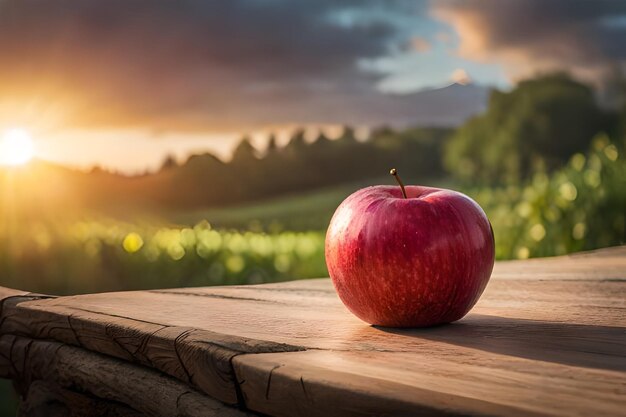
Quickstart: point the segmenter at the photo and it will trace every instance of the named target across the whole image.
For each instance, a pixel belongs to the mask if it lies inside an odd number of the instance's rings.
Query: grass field
[[[315,190],[237,206],[179,213],[167,213],[163,216],[175,223],[192,225],[207,218],[215,227],[222,229],[233,229],[260,232],[277,233],[285,230],[296,231],[325,230],[335,210],[344,199],[358,189],[369,186],[383,184],[394,185],[395,183],[391,175],[379,178]],[[412,183],[438,187],[452,187],[452,183],[444,179],[429,180],[408,178],[406,183]]]
[[[210,219],[211,224],[218,228],[227,229],[247,230],[261,232],[277,233],[286,230],[298,231],[309,230],[323,230],[329,223],[335,208],[350,194],[363,186],[359,184],[350,184],[287,196],[264,201],[229,207],[179,213],[169,213],[165,215],[175,223],[191,225],[206,219]]]

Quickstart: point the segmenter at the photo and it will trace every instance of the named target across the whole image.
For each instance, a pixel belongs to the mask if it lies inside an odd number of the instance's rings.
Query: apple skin
[[[359,190],[343,201],[334,214],[326,235],[325,253],[327,266],[335,288],[341,300],[350,311],[365,322],[375,325],[394,327],[424,327],[453,322],[465,316],[479,299],[489,280],[494,265],[495,245],[492,228],[486,215],[479,205],[466,195],[450,190],[416,186],[406,186],[407,199],[403,198],[400,186],[374,186]]]

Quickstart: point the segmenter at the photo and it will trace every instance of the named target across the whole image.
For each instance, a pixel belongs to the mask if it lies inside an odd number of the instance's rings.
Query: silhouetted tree
[[[164,160],[162,164],[160,169],[161,171],[166,170],[177,167],[178,163],[175,158],[172,154],[168,154]]]
[[[275,134],[271,133],[268,139],[268,144],[266,150],[266,154],[270,154],[278,149],[277,140]]]

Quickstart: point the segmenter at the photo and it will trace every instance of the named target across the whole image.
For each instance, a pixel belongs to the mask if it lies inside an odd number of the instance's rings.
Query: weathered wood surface
[[[23,396],[27,399],[21,403],[17,413],[17,417],[145,417],[145,414],[140,413],[124,405],[98,398],[61,387],[52,382],[43,380],[36,380],[29,385],[28,390]]]
[[[497,263],[490,284],[478,304],[466,318],[454,324],[427,329],[406,330],[375,328],[356,319],[341,305],[328,279],[239,287],[218,287],[98,294],[25,301],[16,297],[4,303],[0,332],[38,339],[50,339],[157,369],[225,403],[266,414],[283,416],[374,415],[414,415],[421,412],[436,415],[552,415],[556,416],[621,415],[626,407],[626,246],[566,257]]]
[[[198,392],[181,382],[149,368],[131,365],[123,361],[57,342],[37,340],[11,335],[1,335],[0,340],[0,375],[8,376],[19,382],[18,386],[27,399],[21,408],[26,416],[37,415],[39,406],[43,416],[55,411],[60,415],[74,415],[82,417],[91,415],[150,416],[166,417],[175,416],[200,417],[205,416],[243,417],[249,414],[225,405]],[[45,399],[52,399],[57,407],[51,409],[45,405]],[[79,393],[89,393],[89,397]]]

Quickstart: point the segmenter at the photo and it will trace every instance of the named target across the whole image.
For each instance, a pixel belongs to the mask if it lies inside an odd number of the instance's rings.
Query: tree
[[[178,163],[175,158],[172,154],[168,154],[165,159],[164,159],[160,169],[161,171],[166,170],[177,167]]]
[[[251,161],[256,160],[256,150],[252,145],[248,137],[243,137],[233,153],[232,162],[234,165],[241,164],[247,164]]]
[[[275,152],[278,148],[277,139],[274,133],[271,133],[268,138],[268,144],[266,150],[266,155]]]
[[[357,142],[355,130],[350,126],[345,126],[341,136],[337,139],[337,144],[343,145],[346,146],[350,146]]]
[[[286,149],[287,153],[296,158],[306,149],[307,145],[305,138],[305,129],[298,129],[293,132],[287,145],[286,144]]]
[[[471,119],[458,130],[446,148],[445,161],[447,169],[458,177],[466,179],[477,179],[489,182],[499,182],[518,181],[538,167],[554,169],[562,165],[574,153],[586,150],[592,138],[601,128],[605,115],[596,102],[592,89],[562,73],[558,73],[520,82],[516,88],[510,92],[492,91],[486,113]]]

